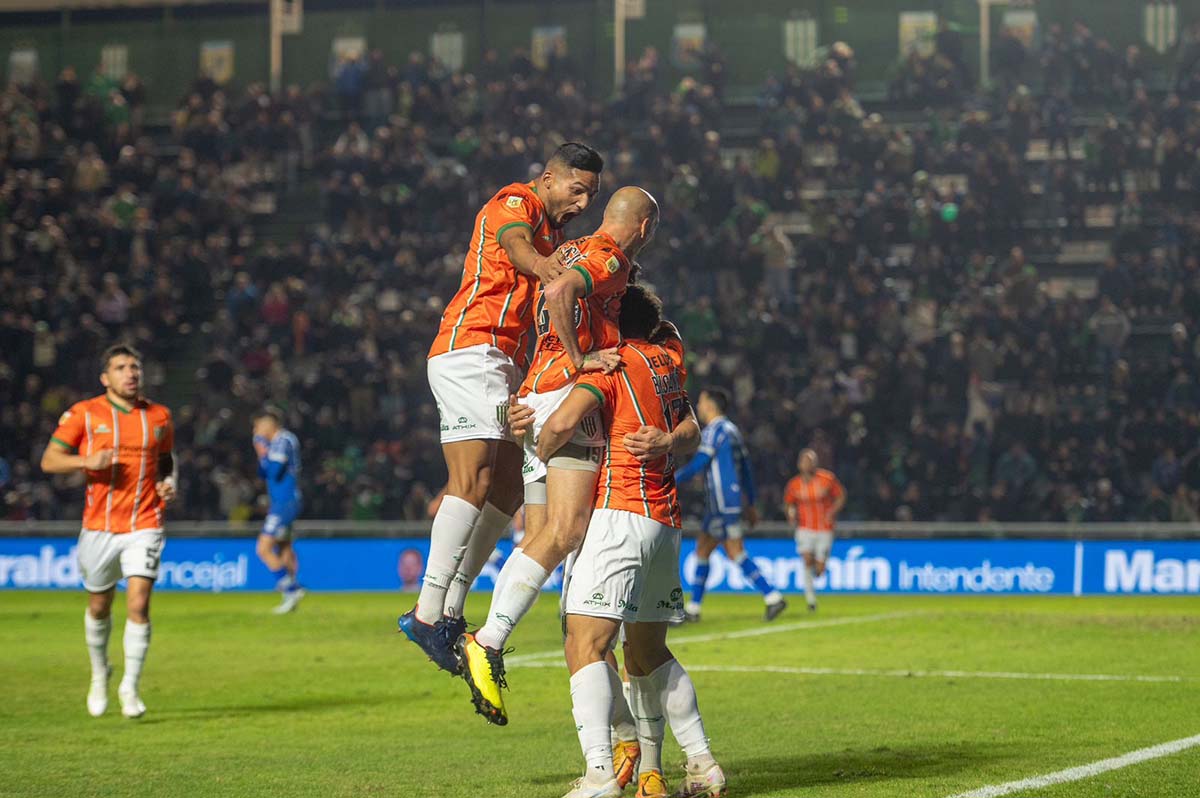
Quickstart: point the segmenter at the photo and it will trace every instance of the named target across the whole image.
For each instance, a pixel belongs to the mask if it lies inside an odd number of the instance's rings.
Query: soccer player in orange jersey
[[[440,667],[454,673],[459,669],[452,646],[466,627],[461,604],[470,585],[522,501],[522,452],[506,422],[510,398],[517,391],[525,365],[527,337],[532,320],[534,284],[553,280],[564,270],[555,252],[563,239],[562,226],[586,209],[597,192],[603,163],[599,153],[583,144],[567,143],[558,148],[537,180],[505,186],[485,204],[476,217],[460,288],[447,306],[428,358],[428,378],[440,415],[441,441],[450,480],[432,525],[430,550],[423,583],[415,608],[399,618],[399,627]],[[612,354],[585,364],[581,356],[573,365],[583,370],[616,360]]]
[[[534,443],[545,422],[570,393],[580,372],[573,364],[582,361],[582,353],[615,347],[621,339],[618,321],[621,301],[633,269],[631,261],[653,237],[659,217],[658,203],[644,190],[630,186],[616,190],[606,207],[602,224],[593,235],[570,242],[559,250],[567,271],[539,292],[535,321],[538,340],[533,366],[521,387],[522,404],[534,412],[532,428],[525,435],[525,536],[499,573],[486,623],[474,635],[464,634],[458,645],[466,662],[463,671],[478,711],[492,722],[502,724],[507,720],[499,684],[503,678],[502,652],[512,630],[532,607],[549,575],[580,544],[587,529],[606,439],[599,412],[592,413],[576,426],[571,441],[546,462],[537,457]]]
[[[675,456],[688,457],[699,445],[699,428],[685,391],[684,347],[674,326],[662,323],[660,302],[644,288],[631,285],[621,303],[622,369],[614,374],[585,374],[544,426],[536,448],[544,461],[566,443],[587,414],[600,409],[608,432],[609,444],[587,533],[572,570],[564,603],[567,635],[565,645],[575,722],[586,763],[585,774],[564,798],[615,798],[622,793],[613,769],[609,722],[614,693],[606,654],[624,623],[626,667],[630,675],[630,695],[641,744],[638,796],[666,796],[660,753],[667,722],[687,757],[685,780],[675,795],[716,797],[726,794],[725,775],[712,756],[690,677],[665,644],[669,622],[682,620],[683,604],[679,562],[682,516],[674,478]],[[627,448],[628,438],[649,426],[659,431],[658,445],[637,456]]]
[[[172,421],[168,408],[142,398],[142,365],[140,353],[127,345],[110,346],[102,356],[100,380],[106,391],[102,395],[76,403],[63,414],[40,462],[45,473],[86,473],[86,504],[76,553],[89,599],[85,617],[85,635],[93,672],[86,702],[90,715],[98,717],[107,711],[109,679],[112,671],[107,658],[115,584],[123,577],[127,579],[127,618],[124,634],[125,671],[117,692],[125,717],[140,717],[146,710],[137,690],[150,639],[149,605],[164,543],[163,509],[177,496]]]
[[[794,527],[797,550],[805,561],[804,578],[805,592],[809,610],[814,612],[817,608],[814,580],[823,574],[832,545],[837,516],[845,505],[846,497],[844,488],[831,471],[819,468],[816,452],[806,448],[799,455],[797,465],[799,473],[788,482],[784,496],[788,518]]]

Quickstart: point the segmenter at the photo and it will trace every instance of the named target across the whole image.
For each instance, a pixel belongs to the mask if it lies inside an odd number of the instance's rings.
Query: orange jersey
[[[795,509],[798,528],[816,531],[833,531],[833,522],[830,512],[836,500],[844,494],[844,489],[833,473],[825,469],[817,469],[813,477],[807,481],[797,474],[786,484],[784,502]]]
[[[562,250],[563,265],[581,274],[585,282],[585,296],[577,302],[574,319],[578,343],[582,352],[615,347],[621,342],[618,324],[621,297],[624,293],[631,273],[630,261],[607,233],[599,233],[566,243]],[[558,335],[554,332],[544,303],[543,286],[538,286],[534,321],[538,337],[532,364],[520,390],[520,395],[524,396],[531,392],[549,392],[567,385],[572,379],[572,365]]]
[[[61,416],[50,442],[73,453],[78,452],[86,456],[98,451],[113,449],[112,466],[99,471],[86,471],[87,485],[83,524],[84,529],[121,533],[163,527],[163,502],[156,492],[155,483],[169,475],[160,475],[158,469],[159,455],[172,452],[174,433],[170,411],[165,406],[141,399],[129,410],[121,409],[104,394],[76,403]]]
[[[576,388],[590,391],[600,400],[609,438],[608,451],[600,473],[596,508],[629,511],[675,528],[681,528],[682,516],[675,482],[673,457],[669,456],[650,463],[641,463],[623,447],[623,437],[647,424],[668,431],[692,415],[684,385],[686,378],[682,341],[676,336],[658,346],[641,340],[622,342],[620,349],[623,367],[609,376],[595,371],[580,375]]]
[[[563,239],[562,232],[551,227],[545,208],[533,184],[515,183],[504,188],[488,201],[477,215],[459,289],[444,311],[437,336],[427,357],[480,344],[489,344],[502,350],[523,369],[526,357],[526,338],[532,319],[534,279],[518,273],[500,244],[501,235],[515,227],[526,227],[533,232],[533,247],[543,256],[553,253]]]

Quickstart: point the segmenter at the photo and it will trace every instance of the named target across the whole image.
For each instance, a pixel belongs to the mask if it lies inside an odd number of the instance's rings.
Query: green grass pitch
[[[122,598],[118,597],[110,654],[116,667],[108,716],[92,720],[84,709],[89,667],[82,639],[83,594],[6,592],[0,599],[0,796],[400,796],[553,798],[562,794],[581,769],[559,644],[555,599],[545,595],[511,641],[526,662],[509,668],[511,725],[492,728],[472,712],[465,684],[440,673],[395,631],[395,615],[411,606],[412,596],[373,594],[311,595],[294,616],[272,617],[273,595],[156,595],[154,636],[141,691],[149,713],[137,722],[120,717],[114,689],[121,673]],[[1200,733],[1200,603],[1196,598],[825,597],[819,614],[807,615],[800,599],[771,627],[761,622],[761,602],[749,596],[711,596],[701,624],[673,631],[675,653],[692,671],[715,754],[727,771],[731,796],[790,798],[938,798],[1089,763]],[[1200,797],[1200,747],[1192,749],[1079,781],[1017,793],[1021,798]],[[668,736],[666,759],[669,785],[682,757]],[[1085,673],[1169,678],[1155,681],[1080,679]],[[467,618],[482,619],[488,596],[472,595]]]

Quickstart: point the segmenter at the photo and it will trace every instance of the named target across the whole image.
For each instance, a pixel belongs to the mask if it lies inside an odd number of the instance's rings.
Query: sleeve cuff
[[[531,231],[533,230],[532,225],[523,221],[515,221],[502,225],[497,231],[495,238],[499,244],[505,232],[512,228],[519,227],[523,227],[527,228]]]
[[[591,274],[585,269],[578,265],[574,265],[570,269],[577,272],[585,279],[586,295],[590,295],[593,291],[593,280]]]
[[[73,454],[79,453],[77,448],[56,437],[52,437],[51,442],[59,445],[64,450]]]
[[[605,405],[604,395],[599,389],[592,385],[585,383],[577,383],[577,387],[585,390],[593,394],[601,406]]]

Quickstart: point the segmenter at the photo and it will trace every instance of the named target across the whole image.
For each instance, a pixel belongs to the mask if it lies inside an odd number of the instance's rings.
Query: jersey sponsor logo
[[[105,424],[100,424],[95,427],[94,432],[97,434],[108,434],[113,431]]]
[[[512,209],[520,208],[524,199],[519,196],[511,196],[506,199],[505,206]]]

